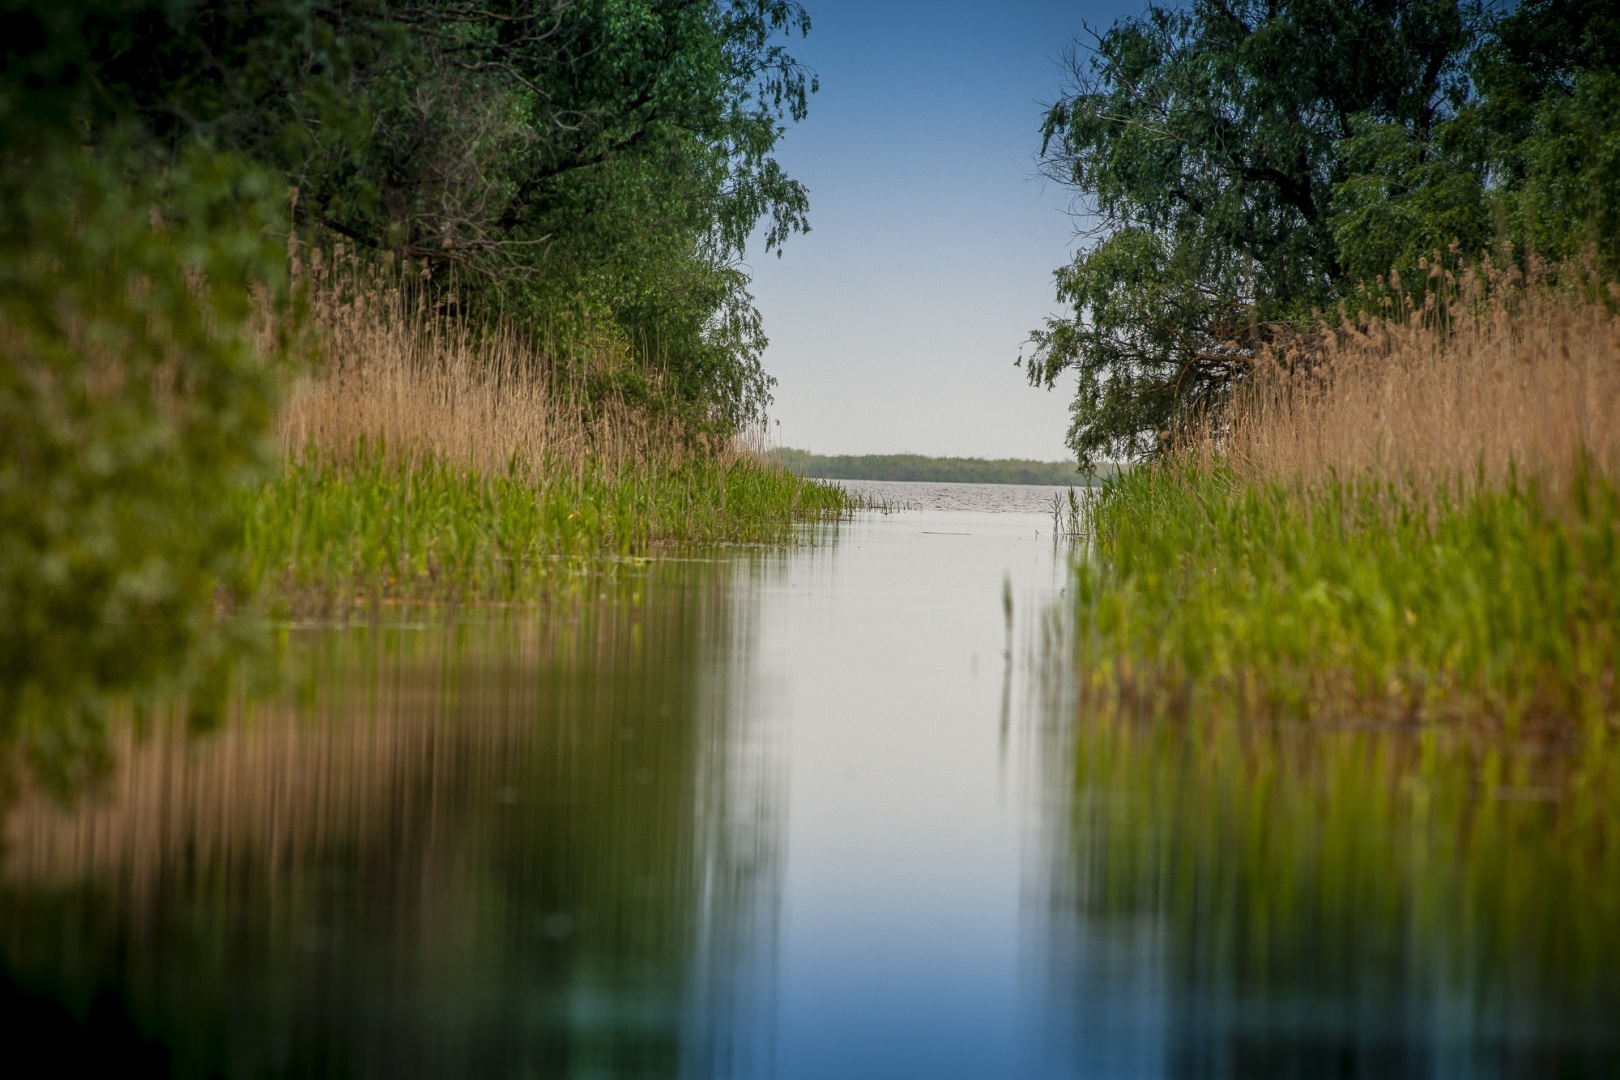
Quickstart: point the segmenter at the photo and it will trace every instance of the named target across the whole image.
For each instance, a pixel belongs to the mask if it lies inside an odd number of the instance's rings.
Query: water
[[[24,791],[9,808],[0,878],[0,1024],[9,1046],[49,1045],[62,1066],[190,1075],[673,1076],[1620,1076],[1620,927],[1614,832],[1584,799],[1599,765],[1578,749],[1485,745],[1424,732],[1286,730],[1109,720],[1089,715],[1061,668],[1066,552],[1053,543],[1049,489],[857,484],[924,510],[864,518],[813,544],[778,552],[735,550],[626,568],[586,602],[286,630],[274,689],[242,696],[217,730],[116,726],[110,779],[66,806]]]

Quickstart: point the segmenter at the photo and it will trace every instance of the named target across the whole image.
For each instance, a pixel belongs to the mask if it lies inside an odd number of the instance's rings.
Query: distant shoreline
[[[773,451],[774,458],[789,470],[808,479],[910,481],[958,483],[977,483],[1090,487],[1100,482],[1098,475],[1079,472],[1074,461],[1055,462],[1020,459],[993,459],[928,456],[913,454],[871,455],[821,455],[795,449],[785,448]]]

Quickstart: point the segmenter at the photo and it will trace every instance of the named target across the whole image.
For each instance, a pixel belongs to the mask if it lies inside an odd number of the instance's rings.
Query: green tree
[[[1612,0],[1532,0],[1507,13],[1489,13],[1472,0],[1244,0],[1199,0],[1183,11],[1157,7],[1114,27],[1071,61],[1075,84],[1049,111],[1042,132],[1047,175],[1076,188],[1096,222],[1095,242],[1057,273],[1058,297],[1071,311],[1033,334],[1028,377],[1048,387],[1069,368],[1080,374],[1069,442],[1081,458],[1147,455],[1189,417],[1218,404],[1276,332],[1342,302],[1360,304],[1359,285],[1418,292],[1430,286],[1424,264],[1438,252],[1460,261],[1494,249],[1497,258],[1579,259],[1594,249],[1604,274],[1620,274],[1620,10]]]
[[[1612,0],[1530,0],[1501,21],[1481,55],[1478,74],[1480,124],[1493,134],[1490,159],[1509,237],[1518,247],[1552,259],[1573,258],[1594,247],[1607,274],[1620,273],[1620,6]]]
[[[814,82],[779,39],[809,30],[808,15],[790,0],[507,0],[316,3],[305,0],[192,0],[124,5],[117,17],[86,17],[83,28],[98,85],[146,119],[156,136],[174,147],[201,140],[277,169],[298,192],[297,218],[367,250],[393,252],[455,274],[462,301],[485,302],[563,336],[580,310],[616,325],[623,339],[667,370],[679,394],[697,411],[732,426],[757,413],[768,399],[768,383],[758,362],[763,340],[738,262],[748,238],[763,218],[767,248],[805,227],[806,193],[771,156],[787,121],[802,119]]]
[[[1073,311],[1033,334],[1028,373],[1033,383],[1051,386],[1061,372],[1074,368],[1081,378],[1068,442],[1084,464],[1099,456],[1137,456],[1151,451],[1181,416],[1214,403],[1248,365],[1274,323],[1331,301],[1344,273],[1333,234],[1334,190],[1348,175],[1342,146],[1369,118],[1427,137],[1466,97],[1465,63],[1479,9],[1450,0],[1235,0],[1198,0],[1184,10],[1156,6],[1097,37],[1092,49],[1070,55],[1073,86],[1047,111],[1041,148],[1047,175],[1076,189],[1096,223],[1095,242],[1057,275],[1059,299]]]
[[[1466,259],[1490,248],[1556,261],[1580,258],[1594,248],[1607,274],[1620,270],[1620,90],[1620,10],[1609,0],[1534,0],[1487,25],[1471,58],[1472,93],[1455,114],[1429,130],[1416,130],[1362,116],[1343,148],[1349,175],[1335,189],[1334,235],[1344,270],[1343,285],[1372,281],[1393,271],[1420,289],[1419,260],[1450,247]]]

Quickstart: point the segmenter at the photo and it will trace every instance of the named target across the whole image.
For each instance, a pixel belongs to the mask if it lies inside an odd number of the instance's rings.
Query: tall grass
[[[1454,279],[1436,266],[1426,301],[1388,318],[1339,321],[1265,359],[1229,417],[1230,427],[1218,438],[1207,435],[1194,451],[1206,461],[1213,453],[1230,462],[1243,479],[1297,480],[1334,476],[1370,475],[1408,479],[1431,485],[1466,478],[1497,485],[1532,474],[1546,488],[1561,488],[1578,456],[1613,477],[1620,456],[1620,320],[1611,301],[1620,301],[1620,286],[1598,293],[1578,266],[1532,271],[1530,279],[1485,267]]]
[[[276,428],[284,456],[344,460],[366,446],[409,457],[429,452],[446,462],[487,475],[504,473],[515,459],[547,470],[616,472],[627,467],[675,466],[708,447],[689,439],[673,419],[611,393],[591,393],[590,386],[634,369],[635,362],[620,342],[607,335],[563,364],[538,335],[507,322],[476,322],[436,310],[431,293],[409,279],[343,261],[322,260],[317,253],[306,272],[312,366],[293,386]],[[656,372],[641,379],[656,385]]]
[[[1224,468],[1140,470],[1111,486],[1092,511],[1101,556],[1079,568],[1083,658],[1091,677],[1127,695],[1183,705],[1205,700],[1245,715],[1303,715],[1402,720],[1442,717],[1519,723],[1620,716],[1614,679],[1620,640],[1620,493],[1611,481],[1583,467],[1567,476],[1568,508],[1554,511],[1536,484],[1418,488],[1376,479],[1314,481],[1308,485],[1240,481]]]
[[[676,465],[573,470],[565,464],[514,459],[505,472],[487,472],[459,465],[446,454],[394,452],[379,442],[337,460],[309,454],[290,461],[281,476],[244,506],[244,538],[253,588],[305,606],[376,597],[522,599],[569,579],[598,555],[637,555],[667,544],[778,542],[789,538],[798,522],[836,518],[848,512],[850,501],[839,488],[809,483],[746,457],[693,457]]]
[[[594,557],[642,554],[667,544],[783,541],[803,522],[839,518],[859,504],[840,488],[798,478],[742,440],[717,445],[657,408],[589,387],[613,382],[631,360],[610,341],[563,366],[532,337],[505,323],[480,328],[433,310],[425,295],[385,276],[314,260],[310,293],[313,365],[293,386],[276,428],[284,467],[263,489],[244,494],[239,514],[249,586],[300,606],[345,603],[357,597],[515,599],[541,593]]]
[[[1260,377],[1225,417],[1176,459],[1111,482],[1091,508],[1096,557],[1080,568],[1081,655],[1087,680],[1113,701],[1185,709],[1201,702],[1235,714],[1461,719],[1512,725],[1620,722],[1620,435],[1620,323],[1603,298],[1575,290],[1501,283],[1489,291],[1466,282],[1450,300],[1403,317],[1325,331],[1309,352]]]

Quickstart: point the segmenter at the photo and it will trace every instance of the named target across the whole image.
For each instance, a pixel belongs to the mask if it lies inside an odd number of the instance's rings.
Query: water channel
[[[786,550],[735,549],[624,566],[593,595],[534,609],[489,609],[282,629],[274,686],[240,696],[220,726],[198,733],[158,722],[116,728],[109,779],[67,803],[25,791],[7,811],[0,879],[0,974],[8,1045],[55,1042],[64,1070],[115,1067],[119,1075],[998,1077],[1620,1076],[1620,909],[1611,834],[1582,816],[1588,761],[1572,752],[1463,745],[1435,732],[1202,729],[1192,720],[1090,723],[1063,666],[1069,547],[1053,539],[1049,489],[873,484],[909,511],[860,519]]]

